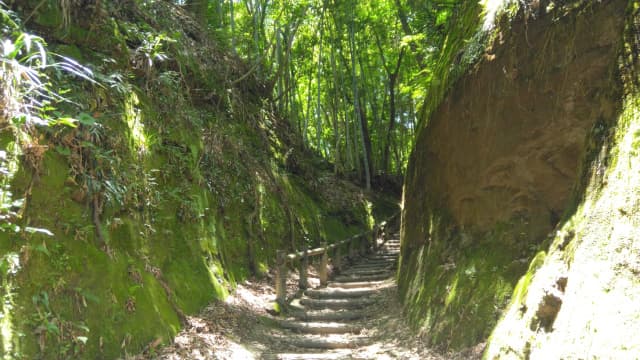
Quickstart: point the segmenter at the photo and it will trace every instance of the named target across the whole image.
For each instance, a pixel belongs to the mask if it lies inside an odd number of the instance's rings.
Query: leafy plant
[[[34,334],[38,335],[38,340],[41,351],[45,349],[48,338],[56,337],[60,335],[59,321],[53,313],[50,307],[49,297],[47,291],[42,291],[31,298],[36,311],[31,316],[31,322],[34,327]]]
[[[3,176],[0,180],[0,231],[10,230],[17,231],[23,230],[15,224],[20,217],[24,199],[14,199],[9,189],[9,183],[18,168],[18,156],[23,155],[23,162],[37,173],[47,147],[38,143],[37,127],[51,127],[57,125],[75,126],[80,120],[62,115],[55,107],[60,103],[69,101],[61,95],[63,91],[55,89],[50,75],[63,73],[70,74],[92,82],[92,72],[75,61],[47,51],[44,39],[23,31],[17,18],[0,1],[0,17],[2,21],[0,28],[0,130],[12,132],[14,139],[5,149],[0,150],[0,170]],[[52,235],[50,230],[26,227],[25,232]]]
[[[57,353],[64,358],[77,355],[81,352],[88,339],[87,335],[91,330],[82,322],[73,322],[62,319],[53,312],[51,305],[49,295],[46,291],[41,291],[32,297],[32,302],[36,311],[31,316],[29,321],[34,328],[34,334],[38,336],[38,341],[41,351],[44,352],[48,345],[57,344]],[[96,302],[99,301],[94,295],[80,288],[75,288],[76,292],[83,301],[83,305],[86,307],[86,299]]]
[[[148,75],[150,74],[156,62],[161,62],[168,59],[168,57],[165,51],[167,44],[172,43],[176,41],[168,35],[164,33],[143,32],[139,34],[141,38],[141,45],[135,49],[134,66],[143,70]]]

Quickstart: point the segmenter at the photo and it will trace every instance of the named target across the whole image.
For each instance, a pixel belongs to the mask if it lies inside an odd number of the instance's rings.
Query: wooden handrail
[[[377,236],[380,230],[384,230],[386,226],[401,213],[398,212],[379,224],[374,225],[373,229],[350,237],[332,244],[328,244],[324,240],[322,246],[314,249],[306,249],[306,242],[302,251],[287,254],[282,250],[277,250],[277,269],[275,282],[276,284],[276,302],[280,305],[280,309],[284,309],[287,302],[286,295],[286,282],[288,267],[288,263],[292,263],[297,260],[300,260],[300,275],[299,288],[303,290],[307,288],[307,270],[309,258],[322,255],[318,270],[321,286],[325,286],[327,282],[328,263],[330,250],[334,250],[333,264],[335,269],[339,271],[341,266],[342,261],[340,252],[341,246],[348,245],[348,257],[351,259],[357,255],[363,255],[370,251],[377,251]]]

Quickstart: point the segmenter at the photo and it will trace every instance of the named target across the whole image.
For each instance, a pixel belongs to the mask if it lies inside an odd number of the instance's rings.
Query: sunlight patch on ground
[[[247,349],[247,348],[240,344],[231,340],[229,340],[227,348],[225,350],[227,351],[218,351],[217,355],[226,359],[233,360],[238,360],[253,359],[257,356]]]
[[[270,298],[270,294],[267,295],[253,292],[241,284],[236,289],[234,293],[227,297],[228,298],[224,301],[228,304],[237,304],[242,302],[247,303],[258,306],[258,305],[265,304],[265,297]]]

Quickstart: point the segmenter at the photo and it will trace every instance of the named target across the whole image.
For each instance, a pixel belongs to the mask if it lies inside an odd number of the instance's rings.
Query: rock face
[[[634,1],[627,14],[624,42],[625,47],[621,57],[619,77],[625,91],[622,112],[618,117],[605,119],[609,125],[591,137],[594,145],[582,176],[584,184],[577,191],[576,207],[567,213],[564,220],[550,237],[551,241],[541,253],[539,265],[531,268],[519,282],[510,305],[492,335],[485,353],[486,359],[515,359],[636,358],[640,352],[640,257],[640,196],[638,192],[640,185],[638,153],[640,128],[638,81],[638,47],[639,41],[638,2]]]
[[[582,177],[594,158],[591,149],[603,144],[597,141],[622,111],[621,81],[617,73],[617,60],[622,48],[626,1],[616,0],[599,3],[565,5],[554,9],[520,11],[511,24],[499,26],[492,45],[479,64],[456,83],[419,135],[406,177],[402,235],[403,247],[400,276],[400,288],[405,298],[408,314],[415,324],[428,331],[431,341],[455,348],[473,344],[486,338],[509,298],[518,278],[527,272],[527,266],[552,230],[561,227],[571,209],[572,194],[581,197],[573,189],[583,187]],[[572,283],[565,278],[564,285],[554,285],[530,311],[539,313],[540,328],[551,330],[564,301],[560,294]],[[535,269],[543,259],[537,256],[532,265]]]

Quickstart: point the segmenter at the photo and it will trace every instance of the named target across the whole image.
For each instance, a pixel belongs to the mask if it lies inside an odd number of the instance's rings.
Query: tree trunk
[[[360,137],[364,160],[365,182],[366,191],[371,189],[371,177],[369,165],[369,155],[365,141],[365,128],[363,125],[360,108],[358,90],[358,85],[355,54],[356,50],[355,48],[354,29],[353,30],[354,24],[352,23],[349,27],[350,46],[350,50],[352,70],[352,82],[354,98],[354,109],[355,115],[358,119],[359,129],[361,137]]]
[[[234,7],[233,0],[229,0],[230,17],[231,37],[231,49],[234,55],[237,55],[236,45],[235,32],[235,20]]]
[[[367,108],[366,104],[370,105],[373,115],[373,125],[377,121],[374,100],[372,99],[373,95],[369,96],[374,91],[367,91],[364,89],[368,89],[366,76],[367,72],[363,64],[362,57],[359,55],[358,60],[363,88],[360,95],[363,99],[359,101],[360,107],[360,117],[362,137],[365,145],[365,151],[366,153],[365,160],[369,169],[369,173],[370,175],[374,174],[373,155],[372,157],[373,151],[371,138],[369,130],[369,122],[367,116]]]
[[[322,65],[323,46],[324,26],[325,3],[323,0],[323,6],[319,22],[319,50],[317,66],[317,92],[316,115],[316,145],[319,152],[322,148],[322,125],[321,102],[321,87]]]
[[[396,82],[398,77],[401,64],[404,52],[404,50],[402,50],[399,55],[394,72],[388,73],[389,93],[390,98],[389,101],[389,122],[386,134],[386,139],[384,148],[383,159],[383,168],[386,173],[389,168],[389,157],[392,135],[396,121],[396,107],[395,94]]]
[[[304,125],[303,130],[303,143],[305,147],[308,147],[309,143],[307,134],[308,130],[308,127],[311,115],[311,105],[312,93],[311,89],[312,81],[312,76],[310,73],[309,78],[307,96],[307,107]]]
[[[330,58],[333,81],[333,90],[331,96],[330,102],[332,105],[332,122],[334,134],[334,142],[335,146],[334,153],[334,173],[336,174],[340,173],[340,168],[342,168],[342,164],[340,148],[340,133],[338,125],[338,116],[339,106],[338,101],[339,97],[337,88],[338,80],[335,58],[335,49],[333,46],[331,47]]]

